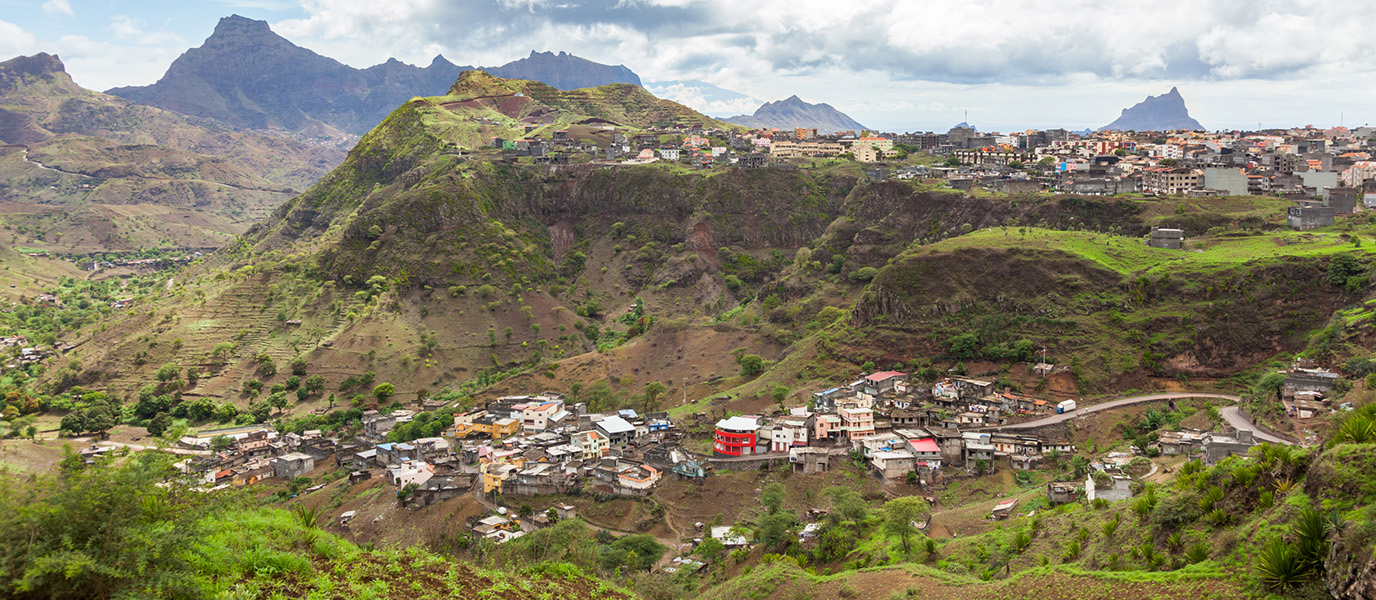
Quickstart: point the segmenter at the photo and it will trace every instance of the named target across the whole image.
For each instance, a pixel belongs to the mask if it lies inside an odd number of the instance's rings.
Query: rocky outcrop
[[[1325,573],[1324,582],[1329,593],[1338,600],[1376,600],[1376,557],[1369,548],[1357,549],[1348,548],[1343,540],[1338,540],[1330,546],[1329,554],[1325,562]]]
[[[1160,96],[1151,96],[1130,108],[1124,109],[1118,119],[1100,130],[1164,131],[1183,130],[1204,130],[1203,126],[1190,116],[1183,99],[1177,88],[1173,87],[1168,93]]]

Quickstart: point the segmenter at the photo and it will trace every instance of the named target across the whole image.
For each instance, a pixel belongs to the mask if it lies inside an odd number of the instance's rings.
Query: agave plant
[[[1195,564],[1208,559],[1211,553],[1211,549],[1207,543],[1201,540],[1191,545],[1185,552],[1185,558],[1191,564]]]
[[[1012,539],[1011,546],[1016,553],[1020,554],[1028,548],[1032,541],[1032,537],[1030,533],[1026,531],[1022,531],[1015,534]]]
[[[1363,414],[1354,414],[1345,419],[1334,437],[1334,441],[1361,444],[1376,442],[1376,420]]]
[[[317,528],[320,517],[324,515],[324,510],[317,508],[310,508],[299,504],[292,507],[291,512],[299,524],[306,528]]]
[[[1220,508],[1214,508],[1208,515],[1208,520],[1215,526],[1220,526],[1224,525],[1230,521],[1232,517],[1227,512]]]
[[[1258,471],[1251,467],[1247,466],[1239,466],[1232,470],[1231,475],[1235,483],[1240,487],[1245,488],[1250,487],[1258,475]]]
[[[1274,504],[1274,493],[1270,491],[1265,491],[1260,494],[1258,500],[1258,506],[1263,509],[1270,509]]]
[[[1198,502],[1199,507],[1202,512],[1208,512],[1214,509],[1216,504],[1224,498],[1224,492],[1219,486],[1212,486],[1205,491],[1201,496]]]
[[[1101,526],[1102,532],[1105,539],[1112,539],[1121,520],[1115,518],[1115,519],[1104,522]]]
[[[1295,546],[1277,537],[1258,554],[1255,568],[1263,583],[1272,590],[1282,590],[1302,583],[1310,577],[1311,569]]]
[[[1174,551],[1178,551],[1183,545],[1183,533],[1178,530],[1167,537],[1166,543],[1168,548]]]
[[[1276,491],[1281,494],[1287,494],[1294,486],[1294,480],[1287,476],[1276,480],[1273,484]]]
[[[1306,508],[1299,513],[1292,525],[1292,533],[1296,541],[1295,546],[1301,560],[1308,566],[1319,569],[1328,553],[1328,517],[1320,511],[1310,508]]]
[[[1062,557],[1064,562],[1071,562],[1078,559],[1082,552],[1082,544],[1077,540],[1071,540],[1065,547]]]

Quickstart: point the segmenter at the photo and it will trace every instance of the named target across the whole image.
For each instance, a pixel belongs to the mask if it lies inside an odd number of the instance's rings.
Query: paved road
[[[1223,419],[1230,425],[1238,429],[1249,429],[1253,431],[1253,437],[1259,440],[1278,444],[1293,445],[1293,442],[1266,433],[1259,428],[1253,423],[1247,420],[1240,412],[1237,406],[1229,406],[1221,409],[1220,413]]]
[[[995,430],[1003,430],[1026,429],[1061,423],[1085,414],[1109,410],[1140,403],[1166,400],[1196,398],[1218,398],[1240,403],[1241,398],[1235,395],[1199,392],[1153,394],[1123,398],[1080,408],[1069,413],[1055,414],[1045,418],[1028,422],[989,428]],[[1227,406],[1220,409],[1220,414],[1225,421],[1234,428],[1252,430],[1256,439],[1273,443],[1293,445],[1293,442],[1265,433],[1253,422],[1247,420],[1240,412],[1236,406]]]

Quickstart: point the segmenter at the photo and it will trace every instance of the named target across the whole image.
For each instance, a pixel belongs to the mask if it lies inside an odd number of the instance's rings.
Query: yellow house
[[[475,411],[454,416],[455,437],[461,439],[475,434],[497,439],[517,434],[521,427],[521,420],[509,418],[501,418],[489,414],[485,411]]]
[[[507,480],[514,478],[520,467],[512,464],[496,463],[488,463],[480,466],[483,478],[483,494],[489,494],[493,493],[502,494],[502,483]]]

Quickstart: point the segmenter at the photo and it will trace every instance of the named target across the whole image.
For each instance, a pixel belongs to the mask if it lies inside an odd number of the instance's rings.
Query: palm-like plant
[[[1191,545],[1185,552],[1185,558],[1191,564],[1195,564],[1208,559],[1211,553],[1211,549],[1207,543],[1201,540]]]
[[[1308,580],[1311,570],[1299,551],[1295,546],[1277,538],[1265,547],[1258,555],[1255,567],[1264,584],[1272,590],[1279,590],[1295,586]]]

